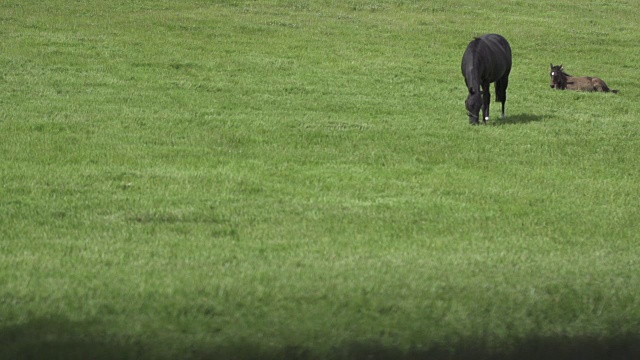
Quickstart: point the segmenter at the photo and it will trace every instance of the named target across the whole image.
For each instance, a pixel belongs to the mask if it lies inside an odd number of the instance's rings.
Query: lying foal
[[[551,63],[551,88],[563,90],[567,89],[576,91],[599,92],[607,92],[618,93],[618,90],[611,90],[602,79],[595,77],[574,77],[564,72],[562,65],[555,66]]]

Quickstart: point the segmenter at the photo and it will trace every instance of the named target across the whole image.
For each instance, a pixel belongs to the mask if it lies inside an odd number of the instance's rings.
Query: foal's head
[[[563,65],[556,65],[550,64],[551,66],[550,77],[551,75],[551,88],[560,89],[566,89],[567,85],[567,78],[568,74],[565,73],[563,69]]]

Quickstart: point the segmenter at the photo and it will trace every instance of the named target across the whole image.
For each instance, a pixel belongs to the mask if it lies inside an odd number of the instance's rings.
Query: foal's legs
[[[490,83],[482,83],[482,88],[483,104],[482,108],[483,118],[484,125],[488,122],[490,117],[489,112],[491,94],[490,93]]]
[[[504,76],[495,83],[496,93],[496,101],[498,101],[502,103],[502,119],[506,118],[505,106],[506,100],[506,92],[508,85],[508,73],[507,76]]]

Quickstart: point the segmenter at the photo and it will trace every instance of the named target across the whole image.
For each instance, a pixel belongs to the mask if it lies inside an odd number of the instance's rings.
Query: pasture
[[[25,359],[253,359],[554,358],[622,358],[640,355],[640,209],[639,46],[640,10],[635,1],[502,1],[322,0],[48,1],[2,0],[0,10],[0,358]],[[512,43],[513,64],[507,96],[507,118],[502,121],[492,93],[492,121],[486,126],[470,126],[464,105],[466,91],[460,69],[461,56],[473,36],[499,32]],[[602,77],[621,94],[581,93],[550,89],[549,63],[562,64],[572,74]]]

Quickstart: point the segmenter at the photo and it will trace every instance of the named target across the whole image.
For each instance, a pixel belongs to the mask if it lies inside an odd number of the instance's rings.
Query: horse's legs
[[[503,76],[502,78],[497,81],[496,81],[495,85],[496,91],[496,101],[498,101],[502,103],[502,119],[506,118],[505,106],[506,100],[506,92],[508,85],[508,76]]]
[[[490,93],[490,83],[482,83],[482,88],[483,104],[482,108],[483,118],[484,125],[485,124],[489,121],[490,117],[489,111],[491,94]]]

